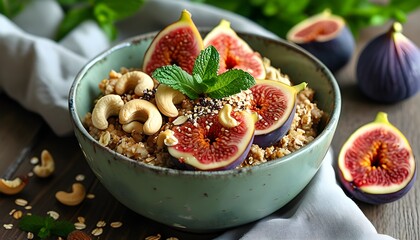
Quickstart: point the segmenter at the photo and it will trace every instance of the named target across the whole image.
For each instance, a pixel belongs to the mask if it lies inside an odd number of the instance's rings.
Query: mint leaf
[[[193,75],[197,75],[201,77],[201,79],[210,79],[217,76],[217,74],[219,67],[220,56],[215,47],[214,46],[210,46],[208,47],[202,51],[200,53],[195,61],[193,69]]]
[[[245,90],[256,84],[255,83],[255,79],[249,73],[239,69],[232,69],[218,76],[214,85],[207,89],[206,93],[209,97],[218,99],[235,94],[239,93],[240,91]]]
[[[46,218],[36,215],[24,215],[20,220],[18,226],[21,230],[34,233],[38,233],[45,224],[44,223],[44,219]]]
[[[71,232],[75,230],[74,224],[68,221],[58,220],[54,222],[50,230],[52,234],[57,236],[66,237]]]
[[[153,78],[157,79],[160,83],[165,84],[181,92],[186,95],[191,99],[196,99],[204,91],[203,86],[196,82],[192,76],[180,67],[176,65],[170,66],[164,66],[155,70],[152,75]]]
[[[218,51],[212,45],[201,51],[195,62],[193,69],[193,75],[191,75],[185,71],[180,67],[176,65],[169,66],[165,66],[158,68],[153,72],[152,77],[162,84],[165,84],[181,92],[186,95],[191,99],[195,99],[204,94],[209,97],[218,99],[238,93],[242,90],[247,89],[255,84],[255,79],[248,73],[239,69],[232,69],[220,75],[217,75],[220,57]]]
[[[55,221],[52,217],[48,216],[44,217],[36,215],[24,215],[20,220],[18,225],[21,230],[34,233],[41,239],[45,239],[53,235],[57,236],[66,237],[69,233],[75,229],[73,223],[66,221],[60,220],[62,221]]]

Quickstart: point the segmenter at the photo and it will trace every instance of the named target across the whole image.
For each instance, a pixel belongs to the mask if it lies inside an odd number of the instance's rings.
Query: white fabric
[[[11,21],[0,14],[0,90],[14,99],[27,109],[41,115],[56,134],[62,136],[72,132],[67,105],[67,99],[70,86],[76,74],[88,60],[111,45],[103,33],[94,22],[88,21],[79,26],[59,42],[52,40],[59,22],[63,17],[63,13],[54,0],[37,0]],[[388,236],[378,234],[373,226],[353,201],[347,197],[336,183],[333,168],[331,162],[333,158],[332,151],[328,152],[327,158],[319,172],[307,188],[292,202],[275,213],[255,223],[232,229],[221,235],[218,239],[380,239],[393,239]],[[277,37],[249,20],[229,12],[209,6],[182,1],[148,0],[136,15],[118,23],[120,40],[146,32],[159,30],[177,19],[182,9],[187,9],[192,13],[195,23],[200,27],[213,27],[223,18],[228,19],[235,30],[252,32],[274,38]]]

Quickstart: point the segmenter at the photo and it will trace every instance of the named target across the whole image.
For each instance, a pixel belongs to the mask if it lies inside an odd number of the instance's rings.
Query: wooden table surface
[[[9,215],[13,209],[22,210],[24,214],[29,212],[34,214],[45,215],[47,211],[53,210],[60,214],[60,219],[76,222],[79,216],[85,216],[87,227],[84,231],[89,233],[95,228],[98,221],[103,220],[108,224],[103,229],[103,234],[97,239],[144,239],[149,236],[155,236],[159,235],[164,239],[171,237],[175,237],[179,239],[210,239],[218,234],[199,235],[178,231],[147,219],[131,211],[115,200],[99,182],[90,170],[74,137],[57,137],[39,116],[24,109],[16,102],[4,94],[0,92],[0,178],[11,179],[17,176],[26,175],[32,170],[33,166],[30,162],[31,157],[40,157],[41,151],[45,149],[50,151],[56,161],[56,170],[53,176],[47,179],[31,177],[28,186],[19,195],[9,196],[0,194],[0,239],[26,239],[26,234],[17,228],[18,221]],[[350,63],[340,72],[336,76],[342,92],[342,115],[332,145],[333,149],[337,152],[346,139],[356,128],[365,123],[372,121],[378,111],[384,111],[388,113],[390,121],[403,132],[411,144],[416,157],[420,157],[420,112],[419,108],[420,100],[420,94],[400,103],[389,105],[373,103],[362,96],[357,88],[354,72],[354,67],[358,54],[356,53]],[[395,202],[375,206],[356,202],[375,227],[379,233],[387,234],[398,239],[420,239],[420,199],[420,181],[418,177],[414,187],[404,198]],[[72,183],[76,182],[75,177],[82,173],[85,177],[83,184],[87,187],[88,193],[94,194],[94,199],[87,199],[80,205],[76,207],[67,207],[57,202],[54,196],[58,190],[69,190]],[[420,18],[420,10],[410,16],[408,23],[404,25],[406,35],[420,47],[420,29],[418,25]],[[386,29],[387,28],[370,28],[363,32],[358,42],[358,51],[370,39]],[[18,206],[14,203],[16,198],[22,198],[27,200],[32,209],[28,209]],[[119,221],[123,223],[122,227],[114,229],[108,225],[114,221]],[[6,230],[2,225],[10,223],[14,225],[12,229]]]

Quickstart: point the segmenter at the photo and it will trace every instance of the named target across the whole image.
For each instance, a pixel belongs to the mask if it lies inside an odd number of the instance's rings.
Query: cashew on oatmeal
[[[180,92],[158,82],[138,69],[121,68],[119,72],[111,70],[107,79],[103,79],[98,85],[102,95],[96,100],[94,110],[85,116],[84,123],[87,130],[100,144],[128,157],[144,163],[163,167],[176,168],[177,164],[168,152],[167,147],[175,145],[179,142],[171,129],[175,126],[181,125],[189,121],[193,122],[203,114],[213,114],[217,115],[224,105],[230,105],[234,111],[250,109],[250,103],[253,97],[249,90],[244,90],[237,94],[219,99],[200,98],[193,101]],[[309,86],[297,94],[296,110],[291,126],[286,135],[273,145],[264,149],[253,143],[250,150],[243,162],[237,168],[257,165],[261,163],[276,159],[291,153],[311,142],[317,136],[317,126],[324,112],[313,102],[314,92]],[[291,85],[288,76],[283,74],[277,69],[271,66],[269,61],[265,59],[266,78],[282,82]],[[235,122],[227,116],[234,126]]]

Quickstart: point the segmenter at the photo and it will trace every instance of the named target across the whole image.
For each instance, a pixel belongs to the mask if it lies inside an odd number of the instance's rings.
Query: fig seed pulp
[[[411,148],[407,140],[401,132],[389,122],[386,113],[379,112],[374,122],[366,124],[355,131],[344,144],[339,154],[338,161],[339,174],[341,182],[351,195],[358,200],[374,204],[384,203],[394,201],[403,196],[412,186],[416,177],[416,166]]]

